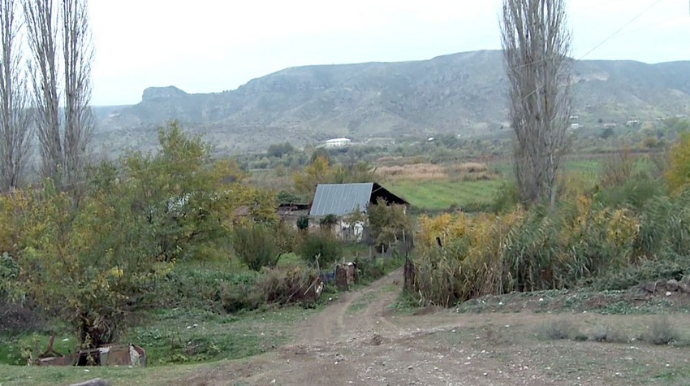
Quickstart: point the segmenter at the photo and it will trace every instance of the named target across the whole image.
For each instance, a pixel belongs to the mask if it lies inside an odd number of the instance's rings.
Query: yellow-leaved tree
[[[677,143],[674,145],[670,151],[668,169],[665,174],[671,192],[678,193],[684,189],[690,182],[690,134],[685,133],[681,135]]]

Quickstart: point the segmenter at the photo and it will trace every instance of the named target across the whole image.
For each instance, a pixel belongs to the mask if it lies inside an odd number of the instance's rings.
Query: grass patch
[[[173,366],[141,368],[113,367],[95,367],[87,369],[75,367],[56,367],[16,366],[0,365],[0,383],[4,386],[31,386],[64,385],[81,382],[99,377],[111,382],[112,386],[140,384],[152,386],[164,386],[175,382],[202,367],[210,367],[205,365],[185,366]]]
[[[254,356],[274,349],[286,343],[292,338],[288,331],[295,330],[291,327],[302,322],[319,310],[306,310],[300,307],[284,307],[262,312],[243,312],[236,314],[224,314],[196,308],[188,309],[184,308],[157,310],[143,316],[143,324],[126,332],[120,341],[138,344],[147,350],[148,366],[206,362],[226,359],[231,360]],[[0,338],[0,363],[8,365],[26,365],[27,350],[31,349],[35,353],[45,350],[49,337],[48,333],[35,333],[9,338]],[[75,338],[68,335],[57,335],[54,346],[55,350],[65,355],[75,351]]]
[[[0,363],[8,365],[25,365],[30,354],[34,357],[45,351],[47,347],[50,338],[49,333],[28,333],[15,336],[0,336]],[[75,337],[67,334],[57,335],[53,346],[55,351],[64,354],[75,352],[78,344]]]
[[[393,192],[403,197],[407,200],[415,207],[430,210],[436,210],[447,209],[452,205],[456,205],[460,207],[479,204],[487,204],[491,202],[497,192],[504,182],[503,180],[490,180],[488,181],[476,181],[462,182],[440,181],[417,182],[413,181],[398,181],[392,182],[388,188]]]
[[[411,295],[408,291],[402,290],[396,300],[390,307],[392,309],[397,313],[401,315],[412,315],[420,309],[420,304],[418,299],[412,294]]]
[[[295,307],[285,307],[263,312],[246,312],[233,315],[221,314],[195,309],[160,310],[150,314],[147,325],[130,330],[125,340],[139,344],[147,350],[148,362],[151,366],[172,363],[183,363],[204,362],[225,359],[237,359],[260,354],[269,351],[286,343],[291,337],[287,332],[291,326],[302,321],[316,311]]]

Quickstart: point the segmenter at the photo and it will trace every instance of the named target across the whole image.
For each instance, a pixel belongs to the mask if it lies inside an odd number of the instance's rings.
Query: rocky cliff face
[[[169,86],[167,87],[151,87],[144,90],[142,97],[142,102],[164,99],[172,99],[186,97],[190,95],[175,86]]]

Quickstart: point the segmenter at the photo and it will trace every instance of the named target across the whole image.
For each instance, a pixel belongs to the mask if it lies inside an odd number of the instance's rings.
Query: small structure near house
[[[286,224],[288,224],[296,228],[298,219],[303,216],[308,216],[309,210],[309,204],[295,203],[293,204],[280,204],[277,210],[277,212],[281,220]]]
[[[341,264],[336,265],[335,272],[335,284],[338,289],[342,291],[347,291],[350,286],[354,285],[357,279],[357,267],[355,263],[351,262],[350,263],[339,265]]]

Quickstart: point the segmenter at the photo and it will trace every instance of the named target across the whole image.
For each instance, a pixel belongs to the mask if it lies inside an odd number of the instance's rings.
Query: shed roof
[[[374,200],[380,196],[386,198],[389,202],[397,204],[407,204],[407,202],[401,198],[394,195],[378,184],[372,182],[368,183],[332,184],[322,184],[318,185],[311,208],[309,216],[325,216],[330,214],[338,216],[343,216],[352,213],[358,208],[363,212],[366,212],[369,204],[377,202]]]

